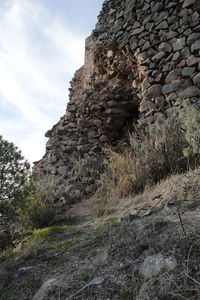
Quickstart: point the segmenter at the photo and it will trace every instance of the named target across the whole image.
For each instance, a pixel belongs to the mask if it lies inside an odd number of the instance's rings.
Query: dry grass
[[[194,209],[200,206],[200,168],[198,168],[193,171],[191,171],[181,174],[172,175],[166,179],[152,186],[147,186],[142,193],[132,197],[130,196],[118,202],[118,204],[115,208],[115,214],[120,218],[129,214],[133,211],[143,212],[147,211],[151,208],[157,208],[158,210],[164,207],[164,205],[170,202],[177,202],[182,208],[187,209]]]
[[[124,151],[123,153],[118,153],[110,149],[106,149],[106,154],[108,158],[104,163],[106,171],[102,174],[98,183],[99,187],[94,195],[90,204],[91,210],[98,216],[102,216],[105,212],[105,207],[108,213],[109,211],[109,205],[111,209],[112,209],[118,201],[120,199],[125,197],[132,191],[134,191],[140,187],[133,184],[137,182],[136,173],[136,163],[135,158],[132,152],[128,151]]]

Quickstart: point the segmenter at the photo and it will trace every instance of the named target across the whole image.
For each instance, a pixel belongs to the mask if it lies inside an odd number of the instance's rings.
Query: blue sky
[[[68,92],[69,82],[73,76],[74,72],[83,64],[84,58],[84,45],[85,39],[91,32],[97,21],[97,16],[102,6],[103,0],[0,0],[0,133],[6,139],[15,143],[22,152],[25,157],[32,162],[41,158],[44,153],[46,140],[43,134],[54,125],[64,113],[68,99]]]

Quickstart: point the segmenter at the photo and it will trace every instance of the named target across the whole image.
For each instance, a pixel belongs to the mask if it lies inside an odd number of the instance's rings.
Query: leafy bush
[[[24,193],[24,198],[18,210],[19,218],[24,227],[27,227],[31,229],[46,227],[51,223],[57,212],[57,208],[55,202],[57,195],[53,181],[48,178],[44,178],[38,181],[35,178],[27,187],[25,195]]]

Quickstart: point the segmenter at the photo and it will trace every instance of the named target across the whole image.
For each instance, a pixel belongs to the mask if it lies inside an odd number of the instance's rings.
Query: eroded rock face
[[[199,22],[200,6],[197,1],[185,0],[172,1],[168,0],[106,0],[104,4],[97,24],[90,37],[86,39],[85,64],[76,72],[71,84],[70,97],[65,114],[55,126],[45,134],[49,139],[46,146],[46,153],[42,160],[36,163],[36,169],[38,173],[54,176],[59,187],[66,200],[70,202],[76,193],[76,200],[84,196],[86,187],[91,190],[86,183],[84,190],[73,189],[76,179],[72,180],[73,175],[74,161],[80,157],[93,156],[101,152],[102,147],[109,144],[115,144],[125,137],[124,130],[128,123],[138,122],[143,127],[155,121],[157,117],[162,118],[169,114],[172,106],[176,105],[177,98],[190,99],[197,102],[200,94],[200,27]]]

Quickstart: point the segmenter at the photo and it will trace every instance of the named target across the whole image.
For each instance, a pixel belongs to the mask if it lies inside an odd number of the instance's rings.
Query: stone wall
[[[46,146],[46,153],[42,160],[36,163],[35,168],[38,173],[54,176],[57,184],[63,195],[69,202],[73,199],[78,200],[87,194],[83,188],[77,188],[78,179],[73,177],[74,164],[79,157],[97,157],[103,146],[110,144],[115,144],[125,137],[125,130],[131,123],[136,122],[142,126],[146,126],[158,119],[164,118],[174,110],[178,109],[178,98],[198,101],[200,94],[200,26],[199,22],[200,2],[193,0],[161,0],[108,0],[103,3],[102,10],[98,18],[98,22],[90,37],[86,39],[85,64],[76,72],[71,84],[69,101],[65,114],[55,126],[45,134],[49,139]]]

